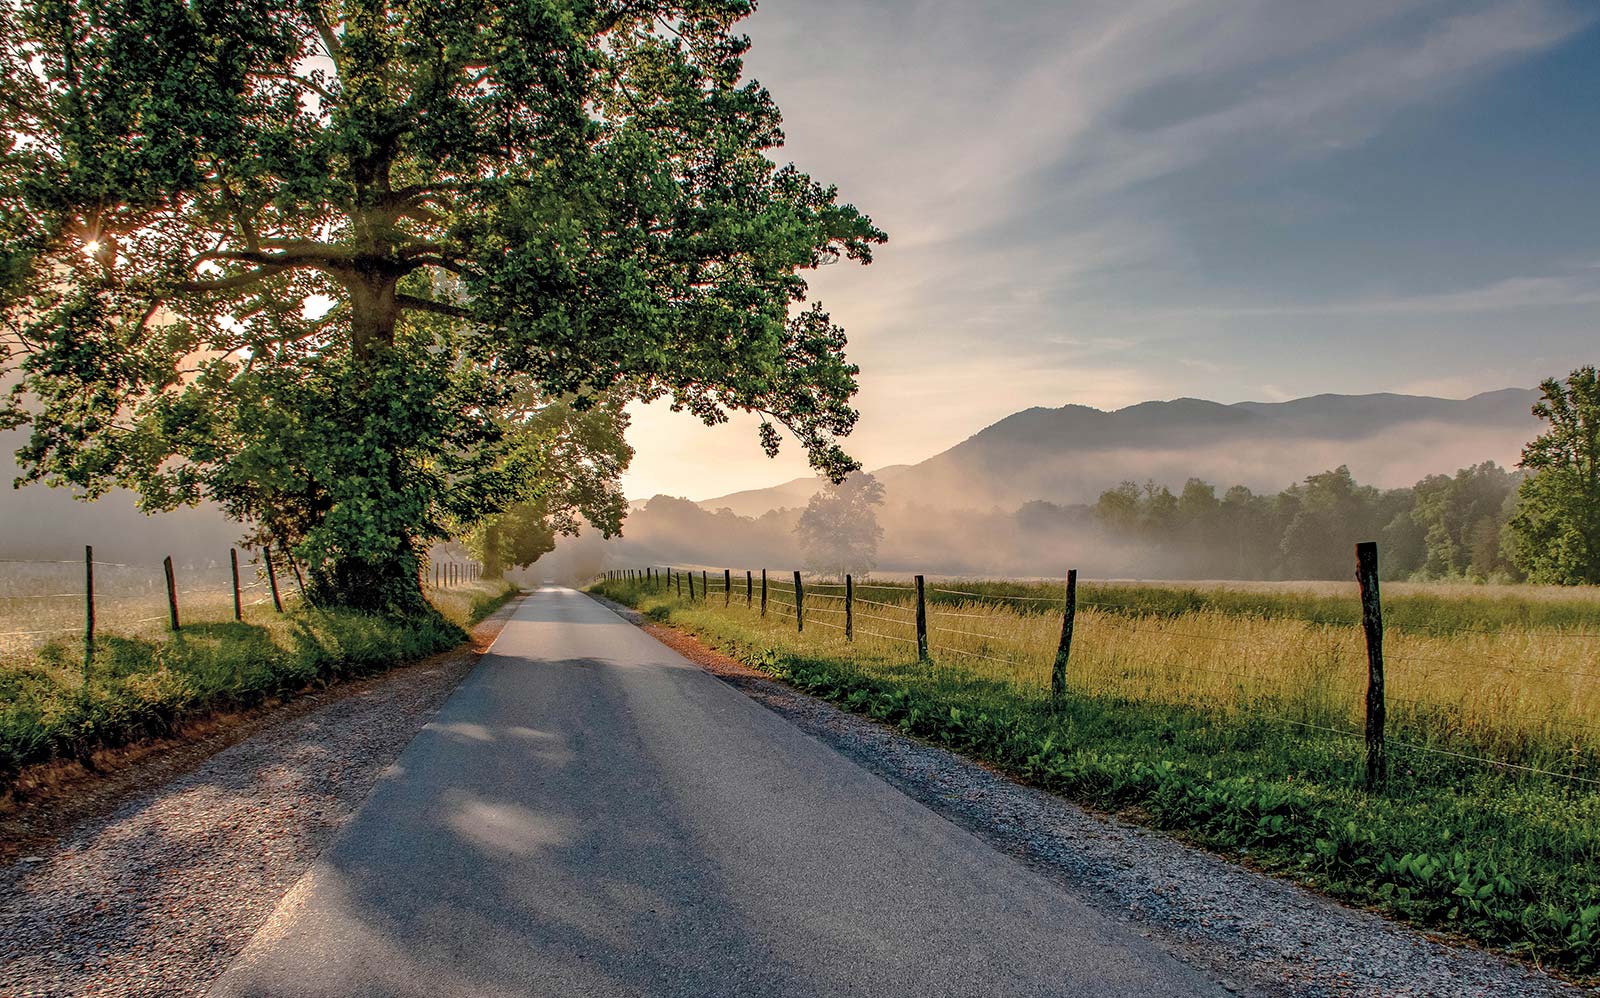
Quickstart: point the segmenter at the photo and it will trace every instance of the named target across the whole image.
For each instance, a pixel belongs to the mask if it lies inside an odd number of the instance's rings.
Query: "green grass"
[[[1600,632],[1600,593],[1585,589],[1545,587],[1383,583],[1385,626],[1431,632],[1476,631],[1536,627]],[[1078,602],[1125,615],[1171,617],[1206,611],[1271,619],[1293,619],[1322,624],[1358,625],[1361,618],[1354,584],[1323,583],[1291,587],[1280,585],[1148,585],[1084,582],[1078,588]],[[1035,612],[1057,612],[1063,600],[1064,583],[957,580],[926,583],[929,602],[955,603],[964,598],[937,591],[941,589],[979,594],[985,598]],[[890,582],[883,585],[912,589],[906,583]]]
[[[1600,975],[1600,795],[1597,787],[1494,768],[1444,755],[1397,752],[1390,784],[1380,793],[1363,788],[1361,741],[1281,722],[1234,686],[1208,699],[1177,687],[1184,677],[1151,679],[1129,659],[1158,652],[1129,634],[1113,652],[1122,658],[1074,685],[1059,710],[1047,700],[1047,662],[1025,672],[952,653],[923,664],[899,641],[859,640],[853,644],[808,620],[805,635],[777,611],[764,619],[739,604],[694,603],[612,582],[595,588],[662,621],[691,631],[736,657],[809,692],[999,767],[1014,776],[1093,806],[1113,810],[1322,890],[1433,929],[1450,931],[1582,977]],[[1270,611],[1299,622],[1281,624],[1284,635],[1306,631],[1324,596],[1222,599],[1192,609],[1194,596],[1123,588],[1126,606],[1179,622],[1181,631],[1217,626],[1224,604],[1266,639],[1276,632],[1259,618]],[[1471,609],[1417,602],[1418,621],[1481,624]],[[1022,635],[1032,624],[1008,602],[989,619],[955,618],[996,631],[1004,615]],[[1107,631],[1116,625],[1114,611],[1097,626]],[[969,582],[940,588],[981,592]],[[1139,640],[1177,640],[1158,631]],[[1117,670],[1136,680],[1117,684]],[[968,598],[964,611],[983,609]]]
[[[162,637],[101,635],[86,676],[80,644],[50,643],[25,656],[13,655],[0,664],[0,791],[7,789],[25,766],[59,760],[89,761],[95,751],[173,734],[186,722],[219,712],[246,708],[354,677],[366,675],[454,647],[466,638],[463,628],[483,618],[515,593],[514,586],[486,583],[431,594],[439,616],[414,620],[394,620],[348,613],[297,609],[281,615],[262,612],[243,622],[188,624],[179,633]]]

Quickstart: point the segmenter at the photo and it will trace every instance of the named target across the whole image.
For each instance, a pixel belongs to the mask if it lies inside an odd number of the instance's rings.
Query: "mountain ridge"
[[[1325,393],[1277,402],[1221,403],[1193,397],[1145,401],[1109,411],[1073,402],[1057,407],[1033,406],[1007,415],[924,461],[872,470],[884,483],[889,502],[949,508],[978,508],[1040,500],[1068,503],[1088,502],[1121,480],[1155,481],[1177,487],[1190,477],[1201,477],[1222,488],[1235,484],[1275,490],[1326,468],[1349,465],[1359,480],[1389,487],[1407,486],[1425,474],[1445,473],[1486,460],[1511,464],[1540,425],[1530,412],[1538,390],[1508,387],[1457,399],[1389,392],[1354,395]],[[751,489],[698,501],[707,510],[727,508],[743,517],[803,505],[820,485],[815,477],[801,477],[763,489]]]

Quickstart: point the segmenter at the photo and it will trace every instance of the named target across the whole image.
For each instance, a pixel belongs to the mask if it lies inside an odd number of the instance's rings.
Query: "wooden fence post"
[[[169,606],[170,626],[172,631],[177,632],[180,628],[177,595],[175,585],[175,576],[171,556],[166,556],[163,562]]]
[[[746,574],[746,583],[747,609],[753,605],[753,575],[751,571],[747,569]]]
[[[845,637],[847,641],[853,641],[853,577],[848,572],[845,576],[845,585],[846,591],[844,612],[845,610]]]
[[[86,680],[90,671],[94,646],[95,618],[93,557],[92,546],[85,545],[85,625],[84,650],[84,674]]]
[[[796,570],[793,574],[795,597],[795,605],[797,625],[797,632],[803,632],[803,583],[800,571]]]
[[[725,568],[724,573],[724,583],[725,607],[731,605],[731,570]]]
[[[768,605],[768,587],[767,570],[763,567],[761,575],[761,595],[760,614],[763,618],[767,615]]]
[[[701,571],[701,600],[709,600],[708,573],[704,570]]]
[[[232,580],[235,621],[242,621],[242,606],[238,567],[237,550],[230,547],[230,563]]]
[[[692,604],[695,598],[695,583],[693,573],[688,573],[689,581],[689,600]]]
[[[1061,632],[1052,672],[1052,700],[1058,706],[1065,696],[1067,667],[1069,658],[1074,627],[1077,573],[1075,568],[1067,572],[1065,603]]]
[[[270,551],[270,546],[263,546],[262,551],[267,568],[269,585],[276,612],[283,613],[283,607],[276,578],[275,570]]]
[[[915,621],[917,638],[918,661],[929,661],[927,633],[927,626],[924,575],[915,575],[916,603]]]
[[[680,600],[683,596],[683,586],[684,572],[680,570],[677,575],[677,591],[676,595]]]
[[[1387,761],[1385,739],[1386,708],[1383,651],[1383,627],[1379,580],[1377,546],[1375,542],[1360,542],[1356,547],[1357,573],[1361,596],[1363,629],[1366,637],[1368,665],[1368,686],[1366,700],[1366,781],[1369,788],[1380,788],[1387,779]]]
[[[296,561],[285,543],[280,541],[280,549],[289,562],[301,597],[306,603],[312,605],[306,593],[303,577]]]

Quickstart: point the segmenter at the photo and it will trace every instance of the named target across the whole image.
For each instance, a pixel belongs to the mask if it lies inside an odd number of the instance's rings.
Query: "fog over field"
[[[1098,577],[1244,578],[1345,575],[1350,531],[1383,532],[1402,548],[1418,538],[1395,530],[1394,522],[1420,480],[1488,462],[1514,469],[1523,445],[1537,432],[1533,390],[1507,389],[1458,400],[1395,395],[1321,396],[1284,403],[1248,403],[1226,406],[1195,399],[1145,403],[1110,412],[1075,405],[1025,410],[999,421],[927,461],[873,470],[884,489],[877,568],[886,571],[1053,578],[1070,566]],[[602,543],[591,536],[562,542],[560,570],[591,570],[600,563],[794,567],[806,558],[794,531],[802,510],[824,481],[807,476],[772,487],[694,501],[666,496],[636,499],[621,538]],[[1302,499],[1274,498],[1255,522],[1227,522],[1226,492],[1237,485],[1249,489],[1256,507],[1311,476],[1345,467],[1358,491],[1349,501],[1371,509],[1344,508],[1299,544],[1303,553],[1271,567],[1272,551],[1298,514]],[[1173,494],[1173,515],[1190,519],[1165,533],[1114,528],[1098,505],[1103,493],[1131,481],[1159,516],[1162,486]],[[1210,502],[1202,490],[1181,496],[1192,478],[1214,487]],[[1318,495],[1302,497],[1313,508]]]

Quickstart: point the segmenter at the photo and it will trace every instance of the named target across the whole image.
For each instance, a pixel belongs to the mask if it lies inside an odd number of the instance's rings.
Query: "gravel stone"
[[[1569,998],[1593,993],[1496,954],[1434,940],[1420,931],[1338,902],[1117,818],[1092,812],[1052,794],[1019,784],[972,761],[795,690],[626,607],[595,597],[679,652],[943,816],[1062,885],[1107,915],[1133,924],[1187,962],[1205,968],[1240,994],[1310,996],[1314,998]]]
[[[324,692],[314,709],[295,713],[212,756],[180,777],[131,798],[111,813],[81,825],[50,849],[0,869],[0,998],[43,996],[172,996],[204,994],[315,858],[366,799],[378,778],[463,678],[515,607],[511,604],[478,626],[471,646]]]

